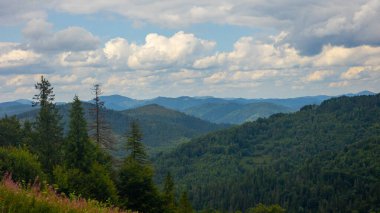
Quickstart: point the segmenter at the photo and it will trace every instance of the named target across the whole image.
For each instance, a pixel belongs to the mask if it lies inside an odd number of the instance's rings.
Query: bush
[[[53,172],[54,180],[57,185],[60,192],[64,192],[66,194],[75,194],[87,198],[96,199],[100,201],[106,202],[110,202],[115,203],[117,200],[117,191],[114,183],[105,167],[95,162],[91,167],[89,173],[85,173],[78,169],[67,169],[58,165]]]
[[[25,149],[21,149],[12,147],[0,147],[0,171],[2,176],[7,172],[11,173],[14,180],[19,181],[32,182],[38,177],[43,180],[45,179],[45,174],[42,172],[41,165],[38,160],[37,156],[34,155]]]

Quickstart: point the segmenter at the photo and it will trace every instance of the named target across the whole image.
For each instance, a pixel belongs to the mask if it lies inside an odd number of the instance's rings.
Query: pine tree
[[[79,100],[78,96],[75,96],[71,107],[70,113],[70,117],[69,130],[65,148],[65,157],[66,165],[70,168],[77,168],[83,171],[89,169],[91,165],[91,150],[89,150],[90,146],[90,140],[87,131],[87,124],[84,115],[83,109]]]
[[[183,213],[192,213],[193,211],[192,205],[191,204],[188,199],[187,192],[183,192],[180,198],[179,203],[178,212]]]
[[[154,173],[152,166],[148,163],[147,156],[144,146],[142,143],[142,135],[136,122],[131,123],[131,130],[127,138],[127,145],[126,147],[129,154],[126,158],[119,172],[119,194],[122,200],[122,205],[126,208],[145,213],[156,212],[163,212],[162,206],[162,201],[156,186],[154,185],[153,178]]]
[[[174,191],[174,181],[169,171],[165,179],[163,192],[163,196],[165,207],[165,212],[172,213],[172,212],[176,212],[176,207]]]
[[[33,99],[34,99],[33,106],[40,105],[40,110],[38,115],[34,124],[37,136],[34,146],[45,171],[52,171],[53,166],[59,162],[61,157],[60,149],[63,140],[62,127],[60,123],[61,118],[59,115],[55,105],[53,102],[55,98],[52,87],[48,80],[41,76],[41,82],[35,83],[35,89],[39,90],[39,94],[36,94]]]
[[[130,158],[140,163],[146,163],[147,161],[147,156],[144,145],[142,142],[142,133],[141,133],[137,122],[133,121],[131,125],[131,130],[127,138],[127,143],[126,147],[128,152],[130,153],[129,158]]]

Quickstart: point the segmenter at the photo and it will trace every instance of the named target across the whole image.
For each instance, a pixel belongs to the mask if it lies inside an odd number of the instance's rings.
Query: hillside
[[[32,105],[31,107],[31,102],[28,103],[24,100],[16,100],[18,101],[6,102],[0,103],[0,118],[4,117],[5,115],[10,116],[33,110]]]
[[[149,146],[154,147],[166,147],[178,142],[179,139],[185,140],[213,131],[223,128],[228,127],[228,125],[217,125],[183,113],[168,109],[155,104],[153,105],[148,105],[134,109],[122,111],[123,114],[131,118],[139,121],[144,137],[144,139]]]
[[[218,123],[222,123],[241,124],[248,121],[253,121],[259,118],[263,118],[268,117],[273,114],[290,112],[293,111],[289,108],[281,105],[263,102],[261,103],[240,104],[236,103],[211,103],[205,104],[198,106],[189,108],[184,111],[185,113],[211,122]]]
[[[218,125],[172,110],[166,109],[157,105],[150,105],[139,108],[123,111],[105,110],[105,117],[117,139],[116,149],[117,149],[116,155],[121,156],[125,154],[122,150],[125,142],[122,138],[129,130],[130,123],[134,120],[138,120],[144,136],[144,140],[143,141],[151,152],[174,146],[179,143],[208,132],[218,130],[227,126],[225,125]],[[66,131],[68,128],[68,120],[70,105],[68,104],[58,106],[57,105]],[[33,120],[36,116],[39,110],[35,110],[19,114],[16,116],[23,120]],[[83,106],[86,112],[86,118],[89,125],[93,121],[89,113],[89,109],[93,107],[90,103],[82,103]]]
[[[169,170],[181,188],[188,190],[192,202],[196,209],[213,208],[221,210],[228,210],[245,209],[259,203],[269,204],[278,203],[290,212],[369,212],[373,210],[380,211],[380,151],[380,95],[375,96],[341,97],[325,101],[319,106],[312,105],[304,107],[298,112],[290,114],[276,114],[267,119],[262,119],[225,130],[203,136],[181,146],[170,153],[158,155],[155,160],[159,182]]]

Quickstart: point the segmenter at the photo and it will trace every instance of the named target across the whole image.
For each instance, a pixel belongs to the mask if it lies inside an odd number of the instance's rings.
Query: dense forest
[[[36,93],[33,104],[37,110],[19,115],[0,119],[0,171],[3,176],[0,186],[0,207],[6,212],[68,212],[112,212],[127,211],[175,213],[204,212],[236,212],[261,213],[294,212],[380,212],[380,95],[334,98],[323,102],[320,106],[309,105],[294,113],[273,115],[267,118],[207,134],[183,143],[174,149],[166,150],[150,157],[144,142],[146,133],[154,144],[154,134],[161,141],[173,134],[159,132],[172,131],[177,124],[179,133],[189,132],[189,137],[225,127],[220,125],[214,125],[156,105],[148,105],[137,109],[118,112],[106,109],[98,94],[99,85],[95,85],[94,100],[92,104],[82,103],[77,95],[69,105],[56,106],[53,88],[48,80],[41,76],[41,81],[35,84]],[[124,144],[117,147],[125,154],[117,162],[112,154],[115,131]],[[112,126],[117,127],[117,131],[112,130]]]
[[[284,114],[276,114],[267,119],[260,119],[229,129],[206,135],[181,146],[171,153],[159,155],[154,161],[159,174],[158,179],[159,183],[165,173],[171,172],[182,190],[187,190],[195,209],[212,209],[233,211],[239,209],[245,210],[254,204],[261,203],[268,204],[277,203],[290,212],[359,212],[380,211],[380,95],[375,96],[343,97],[330,99],[324,102],[319,106],[313,105],[305,106],[298,113]]]

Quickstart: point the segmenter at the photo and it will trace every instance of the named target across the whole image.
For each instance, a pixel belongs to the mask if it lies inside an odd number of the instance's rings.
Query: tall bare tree
[[[94,96],[93,100],[94,106],[95,107],[90,108],[90,114],[93,118],[93,122],[90,125],[90,133],[91,137],[95,140],[98,145],[104,148],[111,149],[113,148],[113,146],[115,139],[113,135],[109,124],[106,119],[105,115],[106,109],[102,100],[101,102],[100,95],[102,94],[101,85],[99,84],[95,84],[92,89],[91,89]]]

